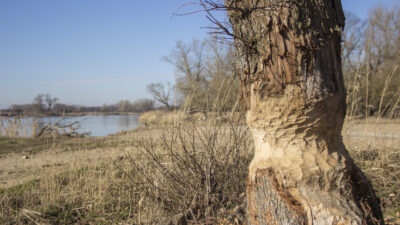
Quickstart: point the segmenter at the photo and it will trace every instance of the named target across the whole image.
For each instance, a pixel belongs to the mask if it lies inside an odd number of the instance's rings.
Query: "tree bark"
[[[341,63],[341,32],[344,26],[344,17],[340,0],[224,0],[232,26],[239,59],[238,68],[241,75],[241,95],[247,110],[247,121],[255,141],[255,155],[249,169],[249,176],[247,184],[247,195],[250,224],[384,224],[379,201],[366,177],[351,158],[342,141],[341,132],[346,109]]]

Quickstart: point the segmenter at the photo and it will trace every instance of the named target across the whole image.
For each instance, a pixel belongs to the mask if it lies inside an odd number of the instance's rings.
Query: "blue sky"
[[[209,24],[203,13],[181,17],[171,15],[188,0],[43,0],[0,0],[0,108],[6,108],[12,104],[30,103],[38,93],[47,93],[59,98],[61,102],[69,104],[98,105],[115,103],[122,99],[133,101],[145,97],[150,97],[146,90],[146,84],[157,81],[174,81],[174,68],[160,59],[168,55],[174,47],[177,40],[188,42],[195,38],[200,40],[207,37],[207,29],[201,29]],[[379,5],[394,6],[398,0],[342,0],[344,9],[354,13],[362,18],[366,18],[369,10]]]

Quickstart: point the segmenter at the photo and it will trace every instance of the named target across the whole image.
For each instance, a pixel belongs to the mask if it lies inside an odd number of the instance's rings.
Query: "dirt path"
[[[377,121],[376,119],[372,119],[368,121],[362,120],[358,120],[345,123],[343,129],[342,133],[344,142],[348,150],[371,149],[379,149],[388,148],[400,150],[400,120],[383,120]]]

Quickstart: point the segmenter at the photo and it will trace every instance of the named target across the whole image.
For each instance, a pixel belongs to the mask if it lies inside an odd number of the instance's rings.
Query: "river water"
[[[15,123],[13,118],[2,118],[0,122],[4,124],[0,126],[4,128],[9,128],[11,123],[11,126],[18,130],[18,136],[23,136],[27,137],[32,136],[33,130],[39,130],[43,127],[51,123],[59,122],[60,125],[70,124],[75,122],[79,122],[76,127],[77,127],[77,132],[82,133],[89,133],[90,136],[105,136],[116,133],[122,131],[131,130],[137,128],[139,125],[139,120],[138,122],[139,115],[108,115],[106,116],[88,116],[68,117],[64,118],[60,117],[53,117],[31,118],[23,118]]]

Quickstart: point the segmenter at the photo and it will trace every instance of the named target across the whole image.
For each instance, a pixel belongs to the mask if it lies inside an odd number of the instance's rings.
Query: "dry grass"
[[[156,110],[152,111],[146,112],[140,115],[139,119],[140,123],[150,127],[161,127],[170,126],[182,122],[187,122],[196,121],[196,124],[200,124],[205,125],[209,124],[210,121],[220,123],[230,123],[228,116],[227,118],[227,113],[215,111],[213,112],[197,112],[187,113],[180,111],[168,111]],[[236,112],[230,112],[229,115],[233,115],[236,117],[240,117],[240,113]],[[238,121],[238,124],[245,124],[243,119],[242,121]]]
[[[190,220],[198,222],[217,217],[218,213],[232,209],[243,202],[244,183],[251,155],[248,151],[250,144],[246,127],[235,125],[242,119],[231,116],[230,128],[217,121],[199,126],[195,123],[177,123],[173,126],[160,130],[147,129],[134,132],[126,132],[106,138],[112,140],[110,146],[87,151],[82,142],[82,148],[74,151],[65,151],[58,149],[40,152],[41,156],[52,162],[51,168],[38,169],[38,179],[9,188],[1,190],[0,213],[1,223],[10,224],[41,223],[61,224],[70,223],[114,223],[120,221],[125,223],[144,224],[151,224],[182,211]],[[100,161],[100,157],[95,158],[100,152],[108,156],[101,158],[108,163],[89,164],[81,162],[91,155],[93,160]],[[39,166],[48,165],[36,156],[26,161]],[[76,162],[66,166],[66,160],[56,163],[60,158],[69,159]],[[14,157],[14,162],[19,159]],[[12,159],[8,157],[3,160]]]
[[[209,119],[207,123],[194,120],[188,120],[160,129],[145,128],[132,132],[126,132],[100,139],[83,138],[79,139],[62,139],[53,147],[34,154],[31,159],[24,160],[21,166],[31,163],[32,168],[18,175],[20,185],[0,189],[0,224],[152,224],[160,222],[166,217],[180,213],[184,213],[192,224],[234,223],[236,219],[226,220],[234,208],[243,202],[244,183],[251,154],[251,143],[246,126],[242,126],[237,117],[227,115],[228,121],[224,123]],[[358,164],[368,176],[381,199],[386,221],[390,224],[399,224],[400,215],[400,152],[399,121],[373,120],[365,121],[347,121],[343,132],[345,144]],[[22,178],[34,170],[36,178],[29,181]],[[23,153],[13,154],[16,162]],[[49,159],[47,165],[40,157]],[[12,159],[8,154],[2,160]],[[32,162],[37,158],[37,164]]]
[[[400,224],[400,120],[388,120],[382,119],[370,118],[367,120],[346,121],[343,132],[343,139],[348,150],[356,162],[367,176],[371,182],[378,196],[381,200],[381,204],[385,217],[386,224]]]
[[[172,111],[168,111],[156,110],[157,111],[152,111],[146,112],[140,115],[139,119],[140,123],[146,125],[146,126],[157,125],[161,125],[163,126],[170,125],[182,120],[185,120],[187,116],[185,113]]]
[[[22,118],[20,117],[15,117],[11,118],[7,117],[0,117],[0,137],[14,137],[25,136],[27,135],[29,131],[26,126],[22,123]]]

